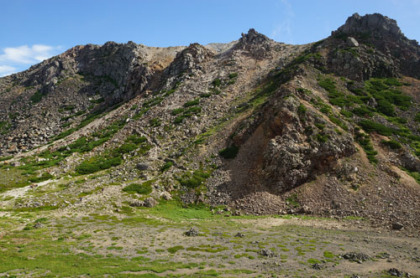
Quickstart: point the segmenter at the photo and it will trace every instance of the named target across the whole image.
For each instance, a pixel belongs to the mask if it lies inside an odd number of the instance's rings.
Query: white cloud
[[[40,62],[54,55],[60,47],[56,47],[45,45],[33,45],[32,47],[25,45],[17,47],[12,47],[4,48],[3,52],[0,56],[0,62],[4,63],[5,62],[10,62],[22,64],[28,64],[33,63]]]
[[[0,65],[0,77],[6,76],[11,74],[15,72],[16,72],[16,68],[11,66],[4,65]]]
[[[278,3],[280,4],[281,10],[281,15],[282,20],[276,24],[275,25],[272,31],[271,36],[273,39],[282,41],[284,42],[293,43],[292,23],[295,16],[291,2],[287,0],[280,0]]]
[[[0,54],[0,76],[4,76],[16,72],[17,70],[21,70],[28,66],[38,63],[55,55],[62,49],[58,46],[52,46],[37,44],[30,46],[26,45],[15,47],[8,47],[4,48]]]

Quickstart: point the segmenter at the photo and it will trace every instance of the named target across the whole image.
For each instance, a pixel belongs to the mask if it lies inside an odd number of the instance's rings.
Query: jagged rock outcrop
[[[174,60],[171,64],[165,71],[165,78],[167,79],[166,83],[172,83],[173,80],[184,75],[194,74],[203,70],[201,64],[211,59],[214,55],[210,50],[201,45],[197,43],[193,43],[186,48],[182,51],[178,53]]]
[[[360,43],[366,44],[361,51],[356,48],[349,48],[338,47],[339,51],[350,51],[346,57],[341,56],[338,60],[343,66],[348,67],[356,66],[356,70],[361,67],[364,68],[362,71],[365,76],[359,75],[365,79],[373,76],[380,76],[385,73],[389,76],[395,76],[400,73],[404,75],[420,78],[420,49],[417,41],[407,39],[401,31],[396,22],[396,21],[380,14],[368,14],[360,17],[357,13],[348,18],[345,24],[332,33],[332,38],[335,38],[334,43],[336,43],[340,40],[346,41],[348,37],[353,37]],[[369,57],[373,58],[367,63],[361,64]],[[360,57],[349,57],[349,55],[357,56],[361,53]],[[374,70],[375,67],[379,68],[379,72]],[[368,47],[373,46],[374,48]]]
[[[399,39],[404,36],[399,27],[398,26],[396,21],[387,17],[377,13],[361,16],[356,13],[349,17],[346,21],[344,25],[338,28],[336,32],[333,32],[333,36],[336,33],[357,34],[361,34],[372,33],[378,38],[382,38],[391,37]]]
[[[339,40],[332,43],[333,50],[329,52],[326,65],[328,70],[336,74],[348,77],[349,79],[362,81],[363,80],[367,80],[372,77],[398,77],[400,71],[398,67],[399,63],[389,56],[382,53],[382,52],[374,50],[364,45],[349,47],[348,42],[344,42]]]
[[[256,185],[262,186],[272,192],[279,194],[286,192],[314,178],[318,175],[329,172],[333,169],[336,163],[340,158],[350,156],[356,152],[353,139],[349,134],[339,134],[333,125],[316,112],[305,108],[288,88],[280,87],[270,103],[251,121],[245,119],[245,123],[240,123],[239,127],[249,126],[247,128],[238,130],[232,138],[233,143],[240,148],[238,155],[239,160],[252,157],[252,159],[246,167],[248,173],[241,178],[239,183],[241,194],[248,194],[250,190],[254,190]],[[234,163],[232,170],[234,177],[237,170],[243,175],[244,169]],[[232,184],[237,184],[235,178]]]
[[[254,29],[251,28],[246,34],[242,33],[241,37],[237,44],[232,49],[245,51],[249,55],[258,59],[262,59],[267,58],[267,55],[269,55],[270,51],[274,46],[274,41],[270,39],[264,35],[259,33]]]

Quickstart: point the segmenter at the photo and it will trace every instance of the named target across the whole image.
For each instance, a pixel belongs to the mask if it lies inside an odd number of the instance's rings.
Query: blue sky
[[[187,45],[193,42],[204,44],[215,42],[227,42],[238,39],[241,33],[253,28],[277,41],[295,44],[314,42],[329,36],[331,32],[341,26],[349,16],[356,12],[362,14],[378,12],[397,20],[400,27],[408,38],[420,41],[420,0],[257,0],[102,0],[0,0],[0,76],[27,69],[31,65],[58,54],[73,46],[90,43],[102,44],[108,41],[124,42],[131,41],[151,46],[164,46]]]

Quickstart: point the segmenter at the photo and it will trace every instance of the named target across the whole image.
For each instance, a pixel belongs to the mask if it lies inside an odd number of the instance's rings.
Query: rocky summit
[[[184,209],[193,215],[188,221],[202,217],[199,211],[209,213],[209,217],[231,217],[251,229],[250,215],[271,215],[272,223],[289,217],[310,218],[314,226],[327,219],[351,224],[386,233],[401,233],[407,236],[418,236],[420,221],[420,49],[418,42],[406,38],[394,20],[380,14],[354,15],[326,39],[305,45],[290,45],[274,41],[252,29],[232,43],[197,44],[165,48],[145,46],[134,42],[76,46],[23,72],[0,79],[0,216],[9,221],[4,236],[15,231],[28,233],[45,225],[51,228],[56,241],[100,233],[109,228],[100,223],[95,231],[81,228],[68,237],[58,236],[60,227],[78,219],[76,226],[91,221],[115,221],[115,239],[124,232],[137,233],[132,224],[142,215],[142,234],[147,225],[152,225],[150,239],[156,244],[148,248],[158,255],[167,249],[156,249],[159,240],[156,236],[160,221],[179,221],[169,212]],[[270,269],[283,269],[273,261],[286,263],[287,259],[264,242],[251,240],[253,232],[234,231],[240,235],[228,242],[250,241],[255,246],[232,256],[247,261],[259,256],[268,262],[260,268],[252,263],[250,272],[229,272],[240,277],[271,273]],[[336,255],[326,250],[319,259],[307,259],[314,267],[308,272],[323,273],[324,277],[338,277],[330,265],[340,261],[337,249]],[[176,232],[180,240],[187,232],[194,244],[211,234],[212,229],[199,222],[196,228],[188,227]],[[223,243],[185,247],[180,244],[167,250],[172,254],[184,250],[214,253],[227,252]],[[94,238],[91,249],[78,252],[89,256],[93,253],[106,257],[117,255],[120,242],[100,249],[100,240]],[[414,253],[397,255],[411,259],[399,262],[413,272],[412,262],[419,259]],[[145,254],[144,260],[150,260],[146,250],[127,247],[130,259],[136,254]],[[132,273],[142,275],[158,269],[155,263]],[[301,257],[310,252],[309,245],[297,251]],[[0,273],[14,274],[14,269],[0,267]],[[259,232],[270,227],[258,221]],[[227,241],[222,230],[214,236]],[[31,269],[26,275],[46,273]],[[172,269],[170,275],[188,275]],[[347,266],[339,271],[352,273]],[[292,264],[284,268],[288,271],[296,267]],[[360,268],[367,273],[374,268]],[[387,257],[390,269],[393,260]],[[175,262],[181,268],[182,260]],[[189,261],[202,262],[196,258]]]

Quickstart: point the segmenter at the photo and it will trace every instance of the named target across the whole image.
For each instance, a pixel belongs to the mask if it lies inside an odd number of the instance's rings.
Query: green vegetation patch
[[[323,254],[325,258],[331,259],[335,257],[335,256],[332,252],[328,251],[324,251],[324,254]]]
[[[390,107],[396,106],[402,110],[407,110],[411,105],[412,98],[402,93],[398,88],[398,87],[403,85],[397,79],[393,78],[387,78],[381,79],[377,78],[373,78],[365,82],[366,89],[369,94],[373,96],[378,103],[378,111],[386,115],[392,116],[394,114],[392,109]]]
[[[186,108],[197,105],[199,104],[200,100],[201,99],[197,98],[196,99],[189,101],[183,104],[185,105],[182,105]]]
[[[190,171],[185,172],[179,177],[177,179],[181,185],[187,187],[192,188],[196,188],[203,184],[206,179],[210,177],[210,173],[202,170],[195,170],[194,172],[190,172]]]
[[[122,158],[118,156],[117,157],[113,157],[109,155],[97,155],[99,156],[94,156],[84,161],[75,168],[76,173],[83,175],[97,172],[103,170],[108,169],[112,167],[120,165],[122,162]]]
[[[228,250],[228,247],[219,245],[200,245],[195,247],[196,246],[189,247],[185,250],[190,251],[194,251],[203,252],[216,253]]]
[[[54,177],[54,176],[47,172],[43,172],[41,176],[37,177],[35,177],[29,178],[29,181],[32,182],[36,183],[44,181],[51,179],[55,178]]]
[[[367,132],[369,133],[376,132],[379,134],[383,135],[388,136],[392,135],[395,130],[382,124],[369,120],[366,119],[364,120],[359,121],[359,125]]]
[[[11,128],[11,124],[5,121],[0,121],[0,134],[2,135],[7,134],[10,128]]]
[[[184,247],[179,245],[177,246],[171,247],[167,249],[168,252],[172,254],[175,254],[177,251],[184,250]]]
[[[212,85],[215,87],[220,87],[221,83],[222,83],[221,79],[217,78],[213,80]]]
[[[30,98],[30,99],[33,103],[37,103],[41,101],[44,96],[44,95],[41,91],[37,91],[37,92],[33,94]]]
[[[151,127],[157,127],[161,125],[161,120],[158,118],[154,118],[149,121],[151,122],[149,122]]]
[[[198,105],[196,104],[200,103],[195,100],[188,102],[183,106],[187,108],[180,108],[172,110],[172,115],[177,115],[177,116],[174,120],[174,124],[178,124],[182,123],[185,118],[189,118],[193,116],[194,115],[199,114],[201,111],[201,107],[197,106],[191,106],[194,105]]]
[[[27,176],[23,175],[24,171],[15,167],[5,168],[7,167],[1,167],[0,170],[0,192],[3,192],[9,190],[13,188],[17,188],[26,186],[30,184],[30,182]]]
[[[172,161],[168,161],[161,167],[160,171],[161,169],[161,172],[164,172],[171,168],[174,164]]]
[[[105,128],[99,131],[98,131],[87,137],[81,137],[72,143],[67,146],[63,146],[55,151],[48,150],[43,152],[38,156],[45,159],[42,161],[26,161],[27,167],[31,166],[35,169],[50,167],[56,165],[66,158],[74,153],[86,153],[91,151],[98,146],[99,146],[106,142],[119,130],[124,126],[126,122],[125,119],[115,121]],[[130,146],[125,146],[118,150],[124,153],[130,150]],[[63,133],[59,136],[67,137],[67,133]],[[131,142],[130,136],[126,141]],[[68,131],[74,131],[74,129]]]
[[[373,164],[376,164],[378,161],[376,157],[377,153],[377,152],[374,148],[370,140],[370,139],[369,135],[358,132],[356,135],[356,141],[361,145],[365,152],[369,161]]]
[[[234,159],[237,155],[239,151],[239,147],[235,145],[232,145],[228,147],[223,149],[219,152],[219,155],[226,159]]]
[[[144,195],[147,195],[153,192],[152,184],[154,183],[154,180],[150,180],[140,184],[136,183],[133,183],[123,188],[124,193],[125,192],[136,193]]]
[[[381,144],[386,146],[394,150],[400,149],[402,148],[401,144],[397,141],[393,140],[385,141],[387,140],[383,140],[382,139]]]
[[[420,123],[420,112],[416,112],[418,113],[416,114],[414,119],[416,123],[417,122]]]
[[[122,162],[122,155],[137,150],[138,154],[143,155],[149,151],[151,147],[151,145],[147,143],[147,138],[135,135],[129,135],[126,140],[120,147],[110,150],[105,151],[102,155],[98,155],[90,158],[84,161],[75,168],[76,173],[81,175],[93,173],[113,167],[120,165]]]
[[[416,171],[412,171],[407,169],[402,169],[405,171],[417,181],[417,183],[419,183],[420,185],[420,173]]]

